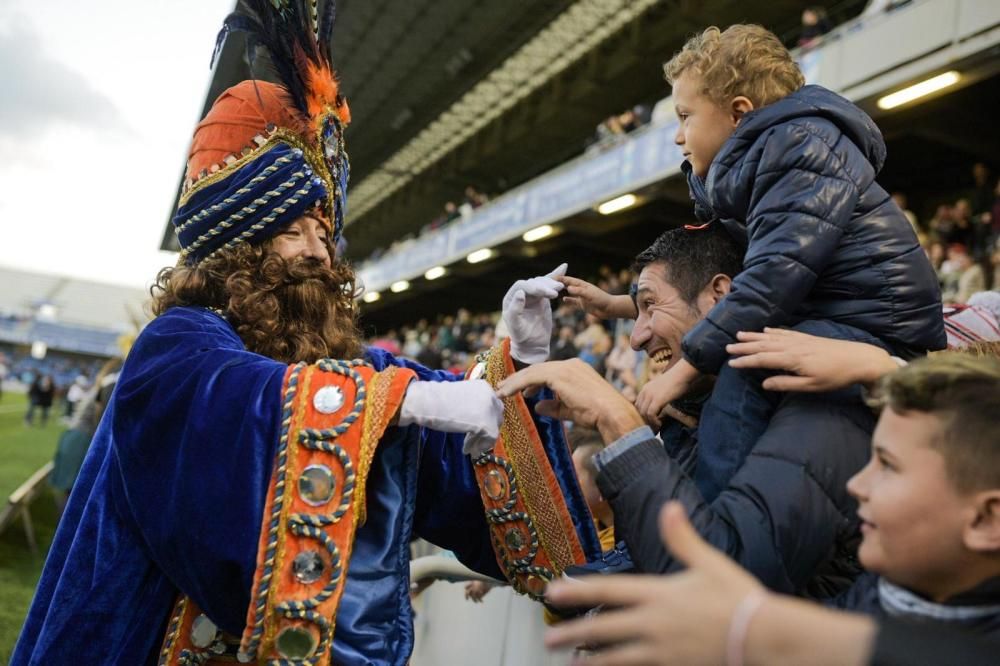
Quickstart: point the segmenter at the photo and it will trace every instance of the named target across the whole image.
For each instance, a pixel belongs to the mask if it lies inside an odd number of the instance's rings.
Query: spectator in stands
[[[922,230],[916,216],[908,207],[908,203],[906,194],[901,192],[894,192],[891,197],[894,203],[897,205],[912,227],[915,233],[920,234]]]
[[[612,345],[611,339],[600,318],[592,314],[588,314],[586,318],[586,328],[574,338],[574,344],[578,350],[579,358],[595,369],[603,370],[605,357],[610,350]]]
[[[976,161],[971,170],[974,186],[970,196],[970,202],[973,216],[978,217],[983,213],[990,212],[993,206],[995,197],[994,192],[995,181],[988,166],[984,163]]]
[[[941,268],[946,258],[947,252],[946,244],[942,241],[938,240],[929,240],[924,247],[927,256],[938,277],[939,284],[940,282],[940,274]]]
[[[415,357],[415,360],[423,366],[433,369],[441,369],[443,366],[443,357],[439,348],[437,334],[435,333],[422,347]]]
[[[855,390],[829,394],[821,400],[797,394],[786,395],[735,476],[728,472],[734,453],[728,441],[705,437],[718,411],[731,408],[724,391],[716,395],[740,370],[723,366],[714,390],[694,387],[672,410],[657,439],[634,406],[580,360],[540,364],[519,372],[501,384],[501,396],[533,386],[548,385],[558,398],[538,404],[538,410],[599,430],[607,447],[594,457],[598,487],[613,509],[617,536],[624,541],[639,572],[668,572],[680,566],[671,553],[664,550],[655,530],[655,514],[667,499],[680,499],[693,517],[698,531],[775,590],[824,596],[845,588],[857,573],[851,552],[860,530],[854,503],[846,493],[846,481],[865,465],[874,418]],[[697,233],[678,228],[667,232],[637,258],[639,315],[632,336],[633,347],[643,349],[648,358],[667,361],[669,367],[679,361],[680,342],[728,293],[740,268],[741,246],[721,227],[714,225]],[[578,282],[570,278],[567,289],[581,297]],[[875,351],[888,361],[889,353],[877,347]]]
[[[820,44],[823,36],[832,30],[833,26],[828,16],[825,8],[820,6],[812,6],[803,10],[801,18],[802,29],[798,42],[798,46],[805,49],[811,48]]]
[[[36,409],[41,411],[41,425],[44,427],[47,423],[50,409],[54,400],[55,386],[50,375],[46,374],[39,374],[31,384],[28,392],[29,404],[25,417],[25,424],[29,426],[34,426],[34,414]]]
[[[488,201],[488,197],[484,194],[480,192],[470,184],[464,191],[464,196],[463,205],[468,206],[470,211],[483,205]]]
[[[616,339],[615,345],[606,359],[606,378],[611,384],[628,398],[634,400],[638,390],[636,374],[636,370],[640,361],[640,354],[631,347],[629,334],[619,334]]]
[[[973,245],[975,241],[975,229],[973,225],[972,212],[972,208],[969,199],[963,198],[956,201],[952,209],[954,225],[951,235],[951,242],[956,243],[961,243],[971,250],[974,250]]]
[[[986,288],[984,271],[981,266],[974,261],[968,250],[963,244],[953,243],[948,247],[948,260],[943,264],[941,273],[943,285],[942,295],[945,303],[965,303],[974,293],[982,291]]]
[[[454,324],[452,328],[452,335],[455,341],[455,350],[467,353],[471,351],[469,344],[468,337],[472,331],[471,313],[466,308],[460,308],[457,313]]]
[[[979,262],[974,261],[973,257],[967,252],[957,252],[955,258],[959,273],[958,288],[954,301],[958,303],[967,303],[971,296],[986,289],[985,273]]]
[[[575,331],[573,327],[569,325],[564,325],[559,328],[558,337],[553,346],[550,356],[551,360],[566,360],[578,357],[578,349],[574,343]]]
[[[933,240],[946,244],[952,242],[956,232],[956,226],[953,209],[950,205],[942,204],[937,207],[934,215],[929,222],[929,231]]]
[[[593,460],[594,456],[604,448],[604,444],[599,433],[594,430],[582,428],[574,428],[571,437],[573,447],[573,458],[574,468],[585,500],[595,521],[602,548],[607,551],[615,547],[614,516],[610,506],[598,487],[596,481],[598,473]]]

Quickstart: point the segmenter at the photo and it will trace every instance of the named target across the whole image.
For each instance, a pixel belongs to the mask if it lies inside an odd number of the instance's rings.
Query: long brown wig
[[[355,271],[347,264],[336,260],[330,269],[316,259],[306,258],[287,261],[272,251],[268,241],[260,245],[242,244],[234,248],[221,250],[192,266],[182,265],[161,269],[151,290],[153,315],[159,316],[174,306],[200,306],[221,311],[250,351],[287,363],[312,362],[325,357],[347,359],[359,357],[364,350],[357,322]]]

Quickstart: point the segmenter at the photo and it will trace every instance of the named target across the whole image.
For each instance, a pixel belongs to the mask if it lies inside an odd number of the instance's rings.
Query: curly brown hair
[[[685,72],[692,71],[699,77],[702,85],[701,92],[718,104],[725,105],[738,96],[745,96],[758,108],[773,103],[804,86],[804,78],[799,67],[787,49],[775,35],[759,25],[747,24],[735,24],[723,31],[713,26],[690,38],[664,67],[666,79],[671,85]]]
[[[312,362],[322,358],[352,359],[361,356],[364,348],[357,320],[355,273],[349,264],[336,260],[331,268],[312,258],[287,261],[271,250],[270,241],[259,245],[243,244],[234,248],[222,250],[192,266],[180,264],[162,269],[151,289],[153,315],[159,316],[175,306],[200,306],[221,311],[250,351],[287,363]]]

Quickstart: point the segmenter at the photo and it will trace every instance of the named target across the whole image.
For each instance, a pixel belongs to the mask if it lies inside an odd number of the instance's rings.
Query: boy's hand
[[[672,367],[664,373],[647,383],[639,393],[635,402],[635,406],[646,422],[655,428],[660,428],[664,416],[672,415],[669,403],[684,396],[690,389],[694,381],[700,376],[699,372],[683,358]]]
[[[606,607],[600,614],[560,624],[546,631],[545,642],[550,649],[585,645],[594,649],[582,663],[606,666],[625,664],[657,666],[734,663],[726,651],[729,626],[738,607],[753,595],[766,600],[764,589],[755,578],[702,539],[686,517],[684,508],[676,501],[667,504],[660,514],[660,527],[663,543],[687,568],[682,572],[666,576],[632,575],[594,576],[578,580],[557,580],[548,585],[546,600],[556,606]]]
[[[611,295],[592,284],[581,279],[569,276],[555,278],[566,286],[566,294],[564,302],[579,308],[602,319],[615,319],[620,318],[635,319],[637,315],[634,303],[628,295]]]
[[[728,363],[735,368],[773,369],[784,373],[766,378],[762,383],[764,389],[778,391],[822,392],[836,390],[858,382],[869,387],[882,376],[899,368],[886,350],[865,343],[830,339],[785,329],[765,328],[763,332],[738,332],[737,337],[740,342],[727,345],[727,351],[734,356]]]

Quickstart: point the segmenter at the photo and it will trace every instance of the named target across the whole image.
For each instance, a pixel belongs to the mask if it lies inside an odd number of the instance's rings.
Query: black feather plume
[[[330,40],[335,12],[335,1],[324,2],[321,13],[316,0],[242,0],[235,11],[226,18],[217,41],[216,54],[229,34],[237,32],[246,34],[248,57],[252,77],[258,49],[263,48],[268,52],[271,67],[279,81],[288,91],[294,103],[304,114],[309,115],[309,83],[303,59],[322,68],[331,69],[330,54]]]

